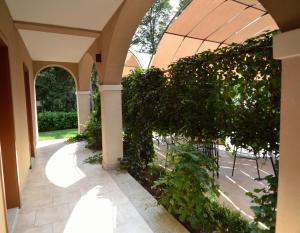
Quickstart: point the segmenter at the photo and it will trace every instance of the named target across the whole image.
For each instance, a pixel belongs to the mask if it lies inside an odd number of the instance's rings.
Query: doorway
[[[9,59],[8,52],[8,48],[4,42],[0,38],[0,83],[1,81],[0,90],[0,112],[1,110],[0,119],[0,136],[2,156],[3,174],[6,204],[7,208],[13,208],[20,207],[20,199],[19,184],[17,166],[17,161],[15,143],[15,130],[14,125],[13,106],[11,86],[10,75]]]

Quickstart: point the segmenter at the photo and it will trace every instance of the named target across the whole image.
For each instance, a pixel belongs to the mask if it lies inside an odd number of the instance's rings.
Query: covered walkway
[[[114,172],[109,172],[104,170],[98,165],[93,165],[82,162],[84,159],[94,153],[85,147],[85,142],[68,144],[61,140],[55,140],[38,143],[37,156],[26,182],[22,198],[23,206],[18,215],[15,227],[15,233],[78,233],[86,232],[91,233],[111,233],[115,232],[126,233],[149,233],[153,232],[158,233],[180,233],[187,231],[170,215],[161,207],[157,206],[154,198],[146,191],[130,176],[126,173]]]
[[[170,232],[162,227],[167,225],[171,232],[176,232],[172,227],[172,220],[166,220],[154,211],[143,212],[141,206],[152,198],[146,193],[142,202],[135,195],[143,190],[129,177],[123,177],[80,162],[88,153],[81,144],[67,145],[63,143],[41,147],[35,152],[37,137],[34,84],[36,75],[43,67],[54,66],[63,67],[72,72],[77,80],[77,104],[79,111],[79,125],[83,125],[89,114],[89,79],[91,69],[94,63],[100,78],[103,163],[103,169],[115,169],[123,156],[121,83],[123,69],[131,39],[137,27],[154,0],[138,0],[92,1],[88,4],[82,0],[69,2],[56,0],[44,2],[33,0],[24,1],[10,0],[0,0],[0,147],[0,232],[8,233],[7,222],[7,209],[20,208],[20,213],[17,225],[17,233],[54,232],[61,226],[60,232],[99,232],[99,226],[102,232]],[[300,87],[300,9],[298,0],[258,0],[274,20],[281,32],[273,41],[273,57],[282,61],[280,152],[281,158],[280,163],[276,233],[299,233],[300,195],[299,181],[300,175],[300,158],[297,153],[300,149],[299,137],[300,127],[299,93]],[[198,35],[197,39],[201,39],[201,48],[197,42],[194,51],[207,47],[207,41],[219,38],[210,31],[227,25],[225,32],[235,33],[238,24],[234,24],[234,17],[250,11],[256,12],[252,6],[257,6],[257,0],[204,0],[193,0],[197,2],[212,2],[223,7],[212,15],[220,16],[218,22],[207,17],[193,35],[182,34],[177,42],[190,48],[191,43],[184,43],[184,36],[189,41]],[[127,217],[132,214],[129,227]],[[235,4],[237,12],[230,10]],[[206,22],[215,24],[208,28]],[[241,8],[237,2],[247,6]],[[203,10],[212,9],[206,5]],[[267,18],[265,27],[270,24]],[[179,50],[176,56],[182,57]],[[161,231],[154,227],[161,226]],[[244,18],[248,22],[248,17]]]

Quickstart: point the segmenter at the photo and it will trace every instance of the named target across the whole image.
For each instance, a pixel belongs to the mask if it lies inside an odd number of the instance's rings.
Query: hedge
[[[75,112],[40,112],[42,113],[38,113],[38,127],[40,132],[46,131],[59,130],[66,129],[77,128],[78,124],[77,119],[77,113]]]

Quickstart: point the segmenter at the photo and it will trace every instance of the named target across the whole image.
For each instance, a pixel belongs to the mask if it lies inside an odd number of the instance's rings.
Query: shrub
[[[152,161],[154,162],[149,163],[149,173],[154,180],[157,180],[166,174],[165,168],[160,165],[157,161]]]
[[[77,120],[77,113],[75,112],[40,112],[42,113],[38,113],[38,127],[40,132],[56,130],[68,129],[77,128],[78,123]]]
[[[96,84],[98,79],[96,73],[95,67],[93,65],[93,82],[95,86],[93,89],[93,93],[94,93],[92,97],[93,105],[93,110],[90,115],[88,122],[86,123],[86,127],[83,133],[84,136],[87,141],[87,145],[86,147],[93,150],[101,150],[102,148],[102,138],[101,121],[100,117],[101,113],[100,102],[100,94],[98,88]]]
[[[94,111],[91,114],[85,129],[84,134],[86,138],[88,145],[87,143],[87,148],[89,148],[93,150],[101,150],[102,148],[102,134],[100,122],[100,114]]]
[[[213,172],[215,168],[214,162],[208,157],[202,155],[194,150],[195,149],[191,146],[182,145],[172,148],[169,154],[170,167],[174,167],[171,172],[167,172],[166,175],[155,182],[155,187],[162,188],[163,192],[159,202],[165,206],[168,210],[170,212],[178,216],[180,221],[189,223],[193,229],[208,229],[213,228],[213,214],[214,204],[218,196],[218,186],[214,184],[214,180],[209,174],[209,172]]]
[[[227,233],[225,232],[232,233],[248,233],[252,232],[251,226],[247,220],[243,218],[239,212],[235,211],[232,210],[224,206],[222,206],[217,203],[216,202],[216,207],[214,212],[214,216],[217,230],[214,232]]]
[[[156,181],[154,187],[162,189],[162,194],[158,202],[166,207],[168,211],[176,215],[180,221],[187,223],[195,230],[200,230],[200,232],[215,232],[246,233],[250,232],[250,228],[248,222],[242,218],[238,212],[234,212],[218,204],[217,199],[219,194],[218,187],[214,182],[211,173],[217,169],[213,159],[198,152],[190,145],[180,145],[171,149],[169,156],[171,171],[167,171],[166,175]]]
[[[123,102],[124,138],[124,156],[121,162],[121,167],[127,169],[131,175],[135,177],[138,181],[143,181],[143,173],[147,167],[148,163],[152,161],[155,154],[152,139],[152,131],[157,130],[158,120],[157,114],[151,114],[151,112],[160,113],[160,102],[159,93],[163,92],[165,79],[162,71],[155,68],[150,69],[146,70],[137,69],[129,76],[122,80],[123,89],[122,98]]]
[[[83,162],[85,163],[94,164],[101,164],[102,162],[102,154],[94,154],[96,155],[92,155],[86,158],[85,158]]]
[[[70,143],[78,142],[86,140],[86,136],[83,134],[79,134],[75,135],[75,136],[68,139],[67,142]]]
[[[256,205],[251,207],[254,213],[255,217],[254,221],[256,225],[257,227],[259,223],[260,222],[266,225],[269,229],[259,229],[258,227],[256,232],[263,233],[275,233],[276,219],[277,196],[278,183],[278,179],[277,176],[269,175],[262,179],[266,180],[268,184],[268,187],[260,189],[254,189],[254,192],[248,192],[247,195],[252,198],[252,203]]]

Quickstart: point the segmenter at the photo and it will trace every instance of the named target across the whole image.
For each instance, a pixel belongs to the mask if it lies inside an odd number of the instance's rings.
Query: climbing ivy
[[[213,51],[208,51],[189,57],[181,59],[169,67],[168,74],[170,95],[173,99],[171,110],[166,113],[170,118],[170,131],[200,141],[210,143],[215,140],[230,137],[232,142],[235,146],[247,148],[256,153],[262,150],[278,153],[279,138],[280,82],[281,69],[280,62],[272,58],[272,40],[273,32],[249,40],[242,44],[235,44]]]
[[[165,80],[163,72],[160,70],[155,68],[147,70],[137,69],[129,76],[122,81],[123,89],[123,94],[122,98],[123,102],[124,138],[124,156],[121,162],[122,167],[127,169],[130,173],[138,179],[142,181],[143,177],[142,172],[152,160],[154,156],[154,150],[152,140],[152,132],[158,129],[159,122],[161,97],[159,93],[163,93],[165,88]]]
[[[209,145],[216,143],[229,137],[233,146],[245,148],[257,154],[261,152],[279,154],[280,102],[281,68],[280,61],[274,60],[272,52],[272,38],[275,32],[271,32],[248,40],[242,44],[234,44],[212,51],[208,51],[181,59],[169,66],[167,71],[151,68],[147,70],[138,69],[122,80],[123,88],[124,140],[124,159],[120,162],[137,180],[143,180],[145,172],[154,156],[152,133],[155,132],[161,135],[174,135],[188,139],[190,143]],[[270,227],[266,232],[274,232],[276,212],[277,179],[273,177],[267,177],[270,188],[262,190],[255,190],[255,194],[249,194],[254,203],[259,205],[255,208],[255,223],[262,221]],[[185,212],[179,213],[181,207],[186,211],[184,203],[178,203],[169,207],[184,220],[197,227],[205,223],[194,219]],[[179,180],[191,181],[188,173],[182,173],[179,168],[180,174],[172,173],[175,183]],[[162,202],[174,197],[173,186],[168,196],[162,197]],[[181,187],[177,187],[179,192],[190,190],[185,182]],[[163,186],[172,185],[165,182]],[[225,213],[222,209],[220,216]],[[266,195],[260,196],[260,192]]]
[[[271,32],[248,40],[242,44],[235,44],[212,51],[208,51],[189,57],[183,58],[170,65],[167,71],[154,68],[147,70],[138,69],[134,71],[127,77],[123,79],[123,98],[124,132],[125,153],[123,162],[137,178],[151,160],[154,154],[152,139],[152,132],[154,131],[162,135],[176,135],[185,137],[196,143],[211,144],[230,136],[232,144],[238,147],[247,148],[255,153],[261,151],[278,153],[279,141],[279,131],[281,67],[280,62],[272,58],[272,36],[277,32]]]

